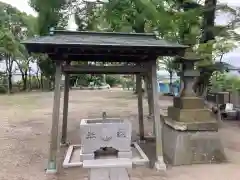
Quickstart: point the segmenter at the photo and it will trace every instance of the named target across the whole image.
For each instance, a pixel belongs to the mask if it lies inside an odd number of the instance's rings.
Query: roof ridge
[[[58,35],[56,34],[63,35],[69,34],[82,35],[108,35],[125,36],[140,36],[151,37],[149,36],[156,38],[156,35],[153,33],[134,33],[118,32],[104,32],[88,31],[76,31],[60,30],[56,30],[52,31],[53,33],[53,35]]]

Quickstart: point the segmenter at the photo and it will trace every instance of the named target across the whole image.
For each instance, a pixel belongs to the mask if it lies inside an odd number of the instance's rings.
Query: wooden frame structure
[[[88,73],[99,74],[136,74],[137,78],[138,105],[139,121],[139,133],[142,141],[144,138],[143,106],[142,95],[142,79],[143,77],[147,79],[148,87],[148,94],[149,112],[152,116],[156,138],[157,159],[159,164],[164,164],[162,152],[161,126],[160,119],[160,110],[158,104],[158,97],[157,76],[156,72],[157,66],[157,58],[160,56],[182,56],[184,53],[187,46],[185,46],[157,39],[154,34],[147,34],[133,33],[129,34],[125,33],[111,33],[89,32],[57,31],[53,31],[47,36],[39,37],[27,40],[23,42],[30,53],[46,53],[56,64],[55,84],[53,108],[51,137],[47,172],[57,172],[57,160],[59,129],[60,98],[61,94],[60,89],[61,73],[65,73],[64,100],[62,128],[61,144],[67,144],[67,125],[68,109],[69,87],[69,74],[84,74]],[[117,62],[119,65],[111,66],[75,65],[71,65],[71,61],[83,61],[87,62],[91,61],[106,62]]]

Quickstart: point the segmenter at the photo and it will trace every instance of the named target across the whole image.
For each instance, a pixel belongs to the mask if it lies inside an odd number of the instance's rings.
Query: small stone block
[[[204,107],[204,100],[202,98],[194,97],[174,97],[173,101],[173,105],[175,108],[186,109],[203,109]]]
[[[190,130],[197,131],[218,131],[218,124],[216,120],[214,119],[208,121],[192,122],[183,122],[172,120],[172,118],[165,116],[161,116],[161,118],[165,121],[163,122],[172,128],[178,131],[188,131],[186,130],[192,131]]]
[[[163,156],[159,157],[158,158],[158,159],[155,163],[155,169],[158,171],[166,171],[167,169],[167,167],[164,161],[164,160]]]
[[[118,152],[118,158],[127,158],[131,159],[132,157],[132,151],[128,151],[130,152]]]
[[[47,169],[46,170],[46,174],[53,174],[57,173],[57,166],[55,161],[51,161],[53,162],[49,162],[48,165]]]
[[[201,122],[212,121],[212,119],[214,119],[211,113],[211,110],[207,109],[182,109],[174,107],[168,107],[168,117],[172,118],[174,120],[184,122]]]

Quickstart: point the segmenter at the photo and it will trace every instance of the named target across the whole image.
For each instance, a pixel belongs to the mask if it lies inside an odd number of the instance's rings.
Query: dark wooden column
[[[60,88],[61,78],[61,63],[58,61],[56,61],[56,67],[55,80],[54,99],[53,105],[52,120],[51,136],[50,143],[49,156],[48,160],[48,164],[46,172],[49,173],[56,173],[57,171],[57,157],[58,147],[59,145],[58,138],[59,118],[60,104],[61,92]]]
[[[68,145],[67,140],[67,132],[68,116],[68,111],[69,97],[70,75],[67,73],[65,73],[64,88],[64,94],[63,111],[63,115],[62,128],[61,145],[61,146],[65,146]]]
[[[155,164],[155,167],[160,170],[165,169],[166,169],[166,166],[163,159],[162,142],[162,129],[160,119],[160,109],[158,103],[159,97],[157,83],[157,68],[156,61],[155,59],[151,61],[151,75],[152,91],[152,95],[153,113],[153,119],[155,128],[156,144],[156,158],[157,160]]]
[[[139,126],[139,130],[140,140],[144,140],[144,125],[143,110],[143,100],[142,85],[142,76],[139,74],[137,74],[136,77],[136,88],[138,96],[138,110]]]
[[[147,92],[148,106],[149,119],[152,119],[153,111],[152,95],[152,88],[151,77],[151,73],[148,73],[146,76],[147,90],[146,94]]]
[[[147,74],[148,80],[148,108],[149,114],[148,119],[152,121],[153,125],[152,130],[152,134],[154,138],[156,136],[155,131],[155,122],[153,117],[154,111],[153,93],[152,78],[152,74],[150,70],[150,73]]]

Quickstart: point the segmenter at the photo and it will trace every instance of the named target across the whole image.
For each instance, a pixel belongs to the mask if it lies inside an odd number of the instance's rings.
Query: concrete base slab
[[[63,161],[63,166],[64,168],[77,167],[81,167],[83,164],[82,160],[80,159],[81,145],[70,145],[65,156],[64,163]],[[143,151],[140,147],[135,141],[132,145],[132,158],[131,158],[133,166],[135,167],[138,166],[148,166],[149,164],[149,160],[145,153]]]
[[[218,163],[225,162],[226,160],[225,154],[219,138],[219,135],[217,131],[179,131],[174,129],[165,123],[163,126],[163,153],[165,162],[174,165],[182,165],[201,164]]]
[[[89,180],[129,180],[129,176],[127,170],[124,168],[99,168],[95,169],[90,169],[89,176]]]

